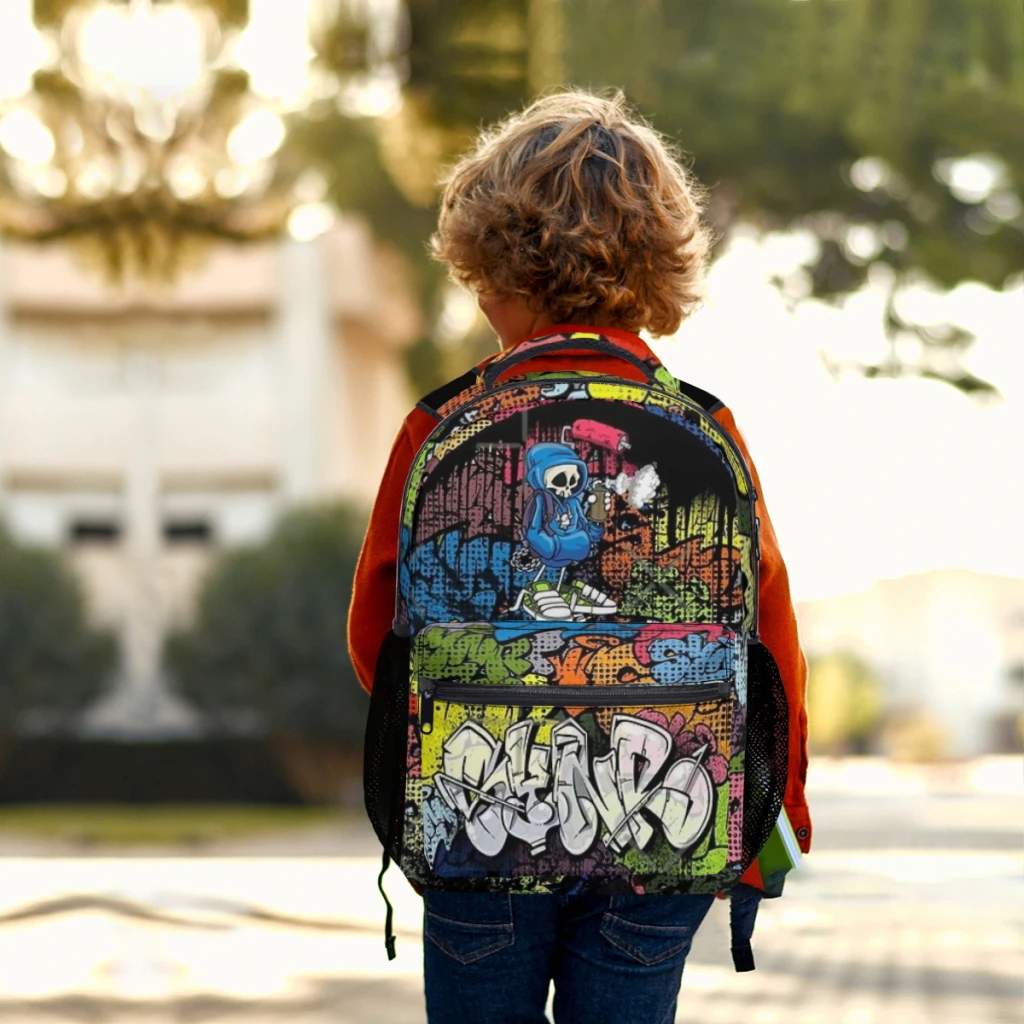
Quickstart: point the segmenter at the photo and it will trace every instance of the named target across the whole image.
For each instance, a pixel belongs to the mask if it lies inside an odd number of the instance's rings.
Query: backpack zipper
[[[420,715],[422,732],[429,733],[432,729],[434,700],[457,703],[502,706],[599,707],[685,705],[728,697],[731,689],[730,679],[722,679],[700,684],[680,685],[613,685],[605,686],[496,684],[464,684],[425,679],[419,682]]]

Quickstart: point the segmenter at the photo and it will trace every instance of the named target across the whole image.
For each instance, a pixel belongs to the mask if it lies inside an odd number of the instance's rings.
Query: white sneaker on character
[[[574,580],[569,586],[566,592],[568,607],[573,614],[586,615],[607,615],[614,614],[617,610],[617,603],[607,595],[593,587],[578,580]]]
[[[543,582],[536,582],[529,585],[524,592],[522,602],[523,607],[534,619],[566,621],[572,619],[572,611],[562,596],[550,584]]]

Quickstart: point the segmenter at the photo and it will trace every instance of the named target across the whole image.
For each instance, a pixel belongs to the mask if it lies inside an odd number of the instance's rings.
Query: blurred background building
[[[197,715],[164,686],[161,653],[167,627],[191,613],[199,583],[215,549],[264,542],[282,510],[301,503],[352,498],[364,506],[372,496],[395,431],[409,403],[402,353],[419,331],[419,313],[399,263],[376,245],[364,221],[352,217],[312,241],[222,247],[172,289],[142,288],[113,291],[62,252],[9,244],[3,253],[3,294],[0,314],[0,510],[16,542],[66,550],[84,581],[93,618],[115,628],[125,654],[117,687],[81,721],[85,734],[156,737],[196,732]]]
[[[84,718],[85,733],[155,737],[197,731],[196,714],[170,695],[162,681],[161,651],[168,624],[183,621],[193,606],[201,577],[216,547],[261,543],[283,510],[298,503],[348,499],[365,506],[371,501],[395,430],[409,403],[401,353],[419,332],[419,313],[399,263],[375,245],[366,223],[352,217],[313,241],[221,248],[171,290],[144,288],[113,292],[64,253],[9,245],[3,253],[3,294],[0,310],[0,509],[16,542],[68,550],[83,579],[96,622],[115,627],[124,645],[124,667],[118,687]]]

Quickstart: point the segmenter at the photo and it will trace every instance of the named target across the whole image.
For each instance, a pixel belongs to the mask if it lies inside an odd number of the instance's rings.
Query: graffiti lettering
[[[557,828],[562,846],[574,857],[587,853],[599,840],[618,853],[631,845],[644,850],[655,837],[654,819],[671,847],[683,852],[700,840],[711,821],[714,785],[702,761],[708,745],[674,761],[674,736],[659,725],[633,716],[617,715],[612,719],[609,754],[589,760],[587,733],[573,718],[560,722],[552,729],[550,746],[533,742],[537,724],[533,719],[520,722],[506,730],[504,746],[476,722],[466,721],[443,745],[443,770],[433,777],[439,796],[450,809],[456,811],[470,843],[485,856],[497,856],[510,836],[527,844],[534,856],[546,851],[549,833]]]

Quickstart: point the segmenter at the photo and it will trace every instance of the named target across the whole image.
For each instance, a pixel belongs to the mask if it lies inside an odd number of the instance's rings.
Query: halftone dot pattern
[[[450,452],[466,442],[475,435],[481,432],[491,425],[489,420],[479,419],[454,431],[444,441],[437,445],[432,454],[432,458],[439,460]]]
[[[727,754],[730,750],[731,740],[732,707],[730,702],[719,702],[715,703],[700,703],[696,709],[696,717],[704,722],[715,736],[719,738],[719,746],[722,752]]]
[[[731,813],[728,822],[728,836],[727,857],[730,862],[739,862],[743,854],[743,818],[741,814]],[[729,776],[729,797],[730,809],[738,805],[742,807],[743,800],[744,774],[742,770],[735,770],[735,765]]]

